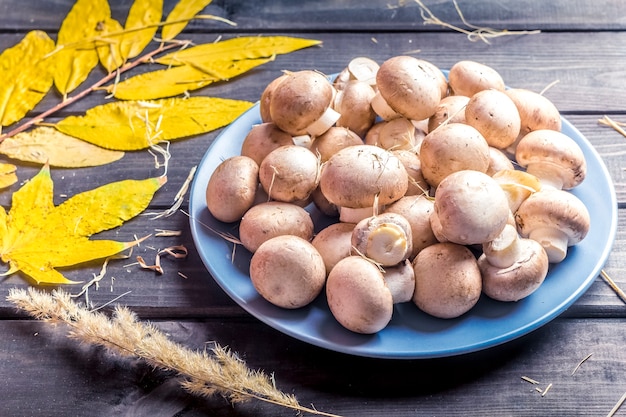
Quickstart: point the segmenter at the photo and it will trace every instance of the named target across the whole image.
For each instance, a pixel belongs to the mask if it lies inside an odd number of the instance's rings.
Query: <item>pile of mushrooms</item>
[[[525,89],[508,89],[497,70],[474,61],[460,61],[451,68],[447,77],[432,63],[410,56],[394,56],[380,64],[366,57],[355,58],[333,80],[314,70],[286,72],[266,86],[260,101],[261,123],[252,127],[242,144],[241,154],[224,160],[207,181],[207,208],[218,221],[238,224],[241,244],[251,252],[250,281],[264,299],[286,309],[301,308],[325,293],[330,312],[341,325],[354,332],[369,334],[382,330],[391,320],[396,303],[412,303],[427,314],[444,319],[459,317],[472,309],[482,295],[504,302],[515,302],[533,293],[546,278],[550,265],[564,260],[570,247],[585,238],[591,223],[586,206],[570,191],[586,178],[586,162],[582,151],[575,141],[561,132],[561,115],[546,97]],[[307,208],[316,209],[333,220],[328,227],[316,227]]]

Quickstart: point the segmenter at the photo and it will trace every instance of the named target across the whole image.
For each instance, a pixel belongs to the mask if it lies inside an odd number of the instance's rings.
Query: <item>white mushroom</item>
[[[485,173],[489,166],[490,161],[489,152],[489,146],[483,136],[474,128],[468,125],[460,123],[451,123],[441,126],[428,134],[423,140],[420,148],[421,170],[425,180],[433,187],[437,187],[442,180],[451,173],[462,170],[473,170]]]
[[[490,160],[488,168],[486,172],[488,175],[492,176],[496,173],[503,170],[513,170],[514,168],[513,162],[509,159],[508,155],[501,150],[490,146],[489,149],[489,154]]]
[[[298,136],[307,134],[314,137],[320,135],[336,122],[340,115],[331,107],[335,92],[334,88],[325,76],[317,72],[309,70],[288,73],[286,78],[279,83],[272,91],[269,106],[271,120],[280,128],[293,136]]]
[[[394,304],[407,302],[412,300],[415,288],[415,273],[411,263],[408,259],[397,265],[385,268],[383,272],[383,277],[386,285],[391,292]]]
[[[480,244],[493,240],[502,230],[508,221],[510,212],[507,197],[502,189],[495,180],[486,174],[477,171],[465,170],[453,173],[446,177],[439,185],[435,193],[434,210],[430,217],[435,216],[441,227],[441,232],[447,241],[465,245]]]
[[[250,278],[254,287],[264,299],[277,306],[288,309],[295,309],[308,305],[322,292],[326,279],[325,265],[322,257],[311,243],[299,237],[290,235],[281,235],[268,240],[261,245],[252,256],[250,263]]]
[[[514,102],[502,91],[491,89],[479,91],[472,96],[466,106],[465,111],[465,115],[466,123],[477,129],[483,136],[490,146],[500,149],[506,148],[515,142],[520,132],[520,116]]]
[[[392,318],[393,310],[393,297],[390,290],[385,284],[382,272],[374,264],[359,256],[350,256],[339,261],[328,275],[326,286],[326,293],[329,307],[332,314],[341,325],[354,332],[365,334],[373,334],[385,328]]]
[[[408,175],[400,160],[390,152],[381,148],[370,145],[356,145],[339,150],[322,167],[319,186],[322,192],[329,202],[340,207],[340,217],[344,215],[344,210],[363,209],[369,213],[366,217],[372,216],[376,205],[386,205],[398,200],[405,194],[408,188]]]
[[[270,152],[263,160],[259,168],[259,179],[264,189],[272,199],[285,202],[294,202],[307,200],[313,191],[317,188],[319,180],[319,160],[310,150],[296,145],[286,145],[278,148]]]
[[[421,310],[433,316],[446,319],[461,316],[475,306],[480,297],[482,288],[482,281],[476,258],[466,246],[450,243],[437,243],[422,250],[416,257],[413,262],[415,277],[415,289],[413,301]]]
[[[585,238],[590,228],[590,215],[584,203],[572,193],[563,190],[547,188],[532,194],[521,204],[515,215],[516,221],[521,235],[537,241],[542,245],[548,254],[548,258],[551,263],[557,263],[565,259],[569,246],[573,246]]]
[[[515,226],[507,225],[503,230],[502,234],[490,242],[483,244],[483,253],[478,259],[478,265],[481,271],[482,279],[482,290],[487,296],[500,301],[517,301],[533,293],[543,282],[547,275],[549,267],[548,257],[542,246],[535,240],[519,237]]]
[[[442,97],[440,79],[439,75],[433,70],[433,66],[425,61],[409,56],[394,56],[381,64],[376,76],[376,84],[379,92],[385,103],[397,113],[410,120],[421,120],[431,117]],[[376,103],[371,103],[377,113]]]
[[[515,158],[519,165],[525,168],[530,173],[539,178],[543,186],[548,186],[568,190],[578,185],[585,179],[587,168],[585,157],[579,145],[568,136],[560,132],[546,129],[532,131],[524,136],[517,145],[515,153]]]
[[[357,223],[352,232],[352,245],[357,254],[362,255],[383,266],[383,267],[396,265],[405,260],[412,254],[412,235],[411,226],[407,220],[401,215],[395,213],[387,212],[364,219]]]
[[[351,223],[338,222],[330,225],[324,228],[316,234],[312,241],[313,244],[321,255],[324,261],[328,274],[336,264],[342,259],[351,255],[352,247],[352,234],[355,224]]]

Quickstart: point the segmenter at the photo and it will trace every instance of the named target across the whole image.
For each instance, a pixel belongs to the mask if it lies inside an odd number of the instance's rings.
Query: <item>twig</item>
[[[85,97],[108,82],[114,79],[119,75],[132,69],[150,60],[156,55],[163,52],[186,44],[186,42],[178,43],[162,44],[156,49],[143,55],[135,60],[124,65],[104,77],[89,87],[74,96],[69,97],[32,119],[4,134],[0,138],[0,143],[8,137],[11,137],[26,130],[32,126],[41,122],[47,117]]]
[[[612,288],[622,301],[626,303],[626,293],[623,292],[612,279],[604,270],[600,270],[602,271],[600,273],[602,277],[609,285]]]
[[[621,127],[626,125],[626,124],[618,122],[615,121],[608,116],[605,115],[602,119],[599,119],[599,123],[605,125],[609,126],[611,127],[622,135],[626,137],[626,130],[625,130]]]
[[[70,327],[69,337],[97,346],[101,346],[122,355],[140,358],[156,368],[173,371],[183,378],[182,387],[193,394],[207,397],[219,394],[228,398],[233,404],[253,399],[292,409],[298,412],[329,417],[340,417],[300,405],[294,395],[287,394],[276,388],[273,380],[260,371],[253,371],[235,354],[215,343],[210,352],[190,350],[168,339],[166,335],[152,324],[139,322],[134,314],[126,308],[117,306],[112,317],[96,311],[91,311],[81,305],[74,302],[68,294],[62,291],[54,291],[50,294],[31,288],[26,289],[11,288],[7,299],[19,308],[34,317],[45,322],[63,323]]]
[[[626,399],[626,393],[623,394],[623,395],[613,408],[609,413],[607,416],[608,417],[612,417],[619,409]]]

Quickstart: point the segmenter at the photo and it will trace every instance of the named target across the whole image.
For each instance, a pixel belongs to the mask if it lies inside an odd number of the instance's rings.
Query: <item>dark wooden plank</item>
[[[526,337],[485,351],[458,357],[429,360],[382,360],[344,355],[307,345],[250,320],[214,320],[198,322],[161,322],[155,323],[173,339],[192,349],[204,349],[207,342],[215,341],[239,353],[251,368],[273,373],[278,387],[286,392],[295,394],[303,404],[344,416],[379,416],[436,415],[459,416],[512,415],[523,417],[553,415],[582,416],[607,414],[625,391],[620,382],[626,374],[625,334],[619,330],[622,320],[597,319],[579,320],[561,319]],[[63,326],[54,327],[37,322],[5,320],[0,322],[0,372],[3,376],[0,385],[3,415],[8,417],[49,415],[98,416],[243,416],[293,416],[294,412],[256,402],[232,407],[222,398],[199,400],[184,395],[176,385],[165,382],[165,375],[139,362],[113,356],[101,349],[91,348],[66,339]],[[572,375],[577,364],[590,354],[590,358]],[[523,375],[539,382],[536,386],[522,380]],[[550,390],[543,396],[534,388],[544,389],[552,383]]]
[[[311,31],[362,31],[373,32],[386,30],[441,31],[442,27],[424,24],[417,3],[411,0],[390,2],[351,0],[338,2],[331,0],[308,2],[295,2],[288,0],[237,1],[222,0],[213,2],[202,12],[230,19],[237,23],[237,30],[213,21],[193,21],[187,30],[209,32],[217,30],[274,31],[294,30]],[[624,13],[623,4],[617,0],[604,0],[596,2],[563,0],[537,3],[531,0],[519,1],[509,0],[496,2],[488,0],[475,1],[459,0],[458,5],[467,21],[474,25],[499,29],[518,30],[540,29],[545,30],[623,30],[626,26],[623,20],[614,19]],[[57,30],[63,17],[67,14],[74,2],[70,0],[47,1],[45,11],[34,1],[11,1],[4,1],[0,7],[0,26],[4,30],[22,31],[30,29]],[[452,1],[423,1],[440,20],[457,26],[466,27],[456,11]],[[127,0],[110,0],[113,17],[124,22],[132,1]],[[164,6],[165,15],[171,10],[176,1],[166,0]]]

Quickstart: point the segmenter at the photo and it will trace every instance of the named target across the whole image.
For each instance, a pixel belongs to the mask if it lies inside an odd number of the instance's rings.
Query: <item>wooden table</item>
[[[422,360],[388,360],[352,356],[312,346],[283,334],[260,322],[232,301],[209,276],[194,247],[187,216],[181,212],[157,221],[141,216],[102,236],[128,240],[162,229],[183,231],[180,237],[152,237],[134,253],[153,261],[156,249],[182,244],[190,250],[187,259],[163,258],[164,275],[158,275],[123,260],[111,262],[98,290],[90,288],[88,301],[97,307],[125,293],[117,302],[129,306],[141,319],[153,322],[177,342],[194,349],[203,349],[207,341],[216,341],[239,353],[251,368],[273,373],[278,388],[296,395],[302,404],[343,416],[575,416],[606,416],[626,391],[626,306],[599,276],[586,293],[558,318],[528,335],[500,346],[462,356]],[[184,36],[197,42],[209,42],[224,36],[282,34],[320,39],[324,45],[285,55],[241,77],[193,93],[256,101],[267,84],[283,70],[318,69],[328,74],[340,71],[352,57],[366,55],[380,62],[394,55],[412,53],[445,69],[462,59],[477,60],[498,69],[508,85],[540,91],[554,81],[559,81],[545,94],[586,137],[603,157],[615,184],[620,216],[625,202],[626,137],[597,122],[604,114],[626,122],[626,7],[621,0],[495,1],[457,1],[466,19],[474,25],[511,30],[541,29],[541,34],[495,38],[489,43],[469,41],[463,34],[434,25],[424,25],[417,4],[411,1],[320,1],[265,0],[255,1],[215,1],[204,12],[234,20],[236,28],[209,21],[193,22]],[[292,416],[295,412],[255,401],[232,407],[224,398],[200,399],[187,395],[164,374],[139,361],[129,361],[67,339],[65,329],[28,319],[4,299],[11,287],[26,288],[28,283],[16,275],[1,280],[0,292],[0,415],[8,417],[37,416]],[[148,152],[134,152],[110,166],[75,170],[54,168],[55,202],[105,183],[128,178],[145,178],[160,174]],[[13,45],[30,29],[42,29],[54,36],[72,1],[4,0],[0,5],[0,49]],[[219,131],[172,144],[168,184],[158,192],[149,211],[167,209],[193,166],[197,164]],[[625,289],[626,224],[620,219],[616,241],[604,269]],[[463,26],[451,1],[425,1],[436,16],[449,23]],[[19,166],[20,182],[0,195],[0,203],[9,208],[11,192],[38,171],[38,166]],[[95,94],[54,117],[78,114],[103,101],[103,94]],[[65,271],[70,278],[86,281],[100,270],[101,263]],[[112,1],[113,16],[123,22],[131,1]],[[51,93],[36,110],[41,111],[59,100]],[[552,384],[544,396],[524,376],[539,382],[542,389]],[[165,10],[170,11],[174,2],[166,1]],[[96,70],[91,81],[104,75]],[[575,366],[588,357],[574,374]]]

